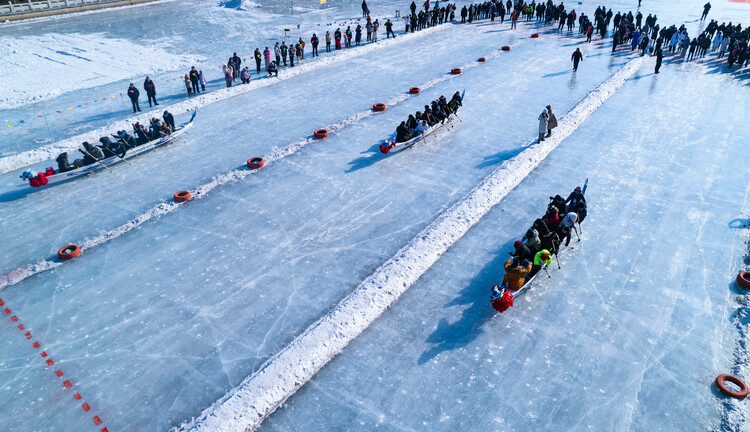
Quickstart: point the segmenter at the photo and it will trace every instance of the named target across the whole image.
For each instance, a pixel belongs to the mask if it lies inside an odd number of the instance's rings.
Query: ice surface
[[[202,197],[85,251],[81,257],[5,288],[0,295],[112,430],[164,430],[191,419],[230,391],[329,310],[498,165],[519,153],[536,134],[536,115],[549,102],[560,115],[625,63],[630,54],[609,55],[610,41],[581,45],[578,36],[546,32],[536,41],[523,23],[515,33],[497,23],[479,22],[390,46],[201,108],[193,130],[173,144],[112,171],[32,193],[15,191],[18,172],[0,175],[0,236],[8,253],[0,254],[0,275],[35,262],[57,263],[52,257],[61,245],[105,235],[165,203],[180,189],[200,190],[243,168],[247,157],[284,154],[256,173],[211,189]],[[732,312],[743,304],[730,289],[747,245],[728,222],[747,214],[747,173],[740,156],[748,134],[743,83],[726,74],[705,74],[713,64],[666,64],[657,78],[646,66],[407,292],[403,299],[263,426],[271,430],[411,429],[416,430],[541,430],[646,430],[743,429],[745,408],[712,395],[709,384],[718,372],[746,372],[735,353],[744,324]],[[284,26],[309,29],[333,19],[358,17],[358,6],[291,16],[258,8],[242,11],[203,1],[190,1],[0,27],[0,37],[81,33],[206,59],[203,67],[217,67],[235,50],[278,39]],[[486,300],[508,247],[544,206],[550,193],[565,193],[587,176],[591,177],[592,210],[583,241],[563,257],[563,269],[519,299],[515,307],[497,318]],[[92,421],[5,314],[1,318],[0,413],[4,430],[89,430]],[[403,153],[383,158],[375,147],[402,119],[436,97],[466,88],[466,103],[456,128]],[[55,141],[128,118],[126,111],[101,108],[51,120]],[[45,125],[37,123],[0,132],[0,153],[11,154],[44,145]],[[11,112],[26,115],[122,88],[123,81],[89,87]],[[652,5],[663,23],[693,20],[684,4],[668,1]],[[466,65],[506,44],[514,48],[444,81],[449,68]],[[580,45],[586,58],[576,75],[570,73],[569,54]],[[326,141],[309,140],[314,128],[341,125]],[[363,115],[374,102],[397,100],[385,113]],[[716,5],[710,16],[732,16],[739,4]],[[166,101],[182,102],[181,88],[163,85]],[[390,1],[369,7],[385,14],[405,5]],[[409,86],[434,84],[418,96],[402,98]]]

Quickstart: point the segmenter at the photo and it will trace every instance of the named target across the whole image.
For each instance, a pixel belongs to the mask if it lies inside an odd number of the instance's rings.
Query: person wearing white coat
[[[548,127],[548,123],[549,117],[546,109],[538,116],[539,122],[539,130],[538,128],[539,135],[538,142],[544,141],[544,137],[547,132]]]
[[[718,31],[715,37],[714,38],[712,46],[712,52],[716,51],[722,42],[723,36],[721,31]]]

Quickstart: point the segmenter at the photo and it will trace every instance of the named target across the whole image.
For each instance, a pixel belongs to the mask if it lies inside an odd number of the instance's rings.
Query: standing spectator
[[[539,131],[538,144],[546,139],[544,137],[546,133],[548,128],[548,114],[546,108],[538,117],[539,121],[539,124],[538,133]]]
[[[262,57],[259,48],[256,48],[254,52],[254,57],[256,64],[256,69],[258,74],[262,73],[261,72],[261,59]]]
[[[360,45],[361,41],[362,32],[362,28],[361,25],[358,24],[355,30],[355,43],[358,47]]]
[[[205,91],[206,78],[205,77],[201,69],[199,72],[199,82],[201,86],[201,90],[204,91]]]
[[[329,31],[326,31],[325,37],[326,45],[326,52],[330,52],[331,50],[331,36]]]
[[[276,65],[279,66],[277,65],[281,64],[281,51],[280,47],[279,42],[276,42],[274,50],[275,56]]]
[[[290,44],[288,50],[290,62],[290,67],[294,67],[294,59],[296,50],[294,44]]]
[[[548,117],[547,133],[546,137],[551,137],[552,129],[556,128],[558,126],[558,122],[557,118],[555,114],[551,108],[551,104],[546,106]]]
[[[298,58],[299,61],[304,60],[304,48],[306,44],[302,39],[301,36],[298,41],[297,48],[297,52],[296,54]]]
[[[314,32],[311,38],[312,51],[312,55],[313,57],[318,56],[318,48],[319,40],[315,33]]]
[[[199,86],[199,77],[198,72],[194,66],[190,68],[192,69],[189,73],[189,77],[192,85],[192,89],[194,94],[200,93]]]
[[[284,66],[288,65],[287,64],[287,58],[288,48],[284,41],[282,43],[280,49],[283,61]]]
[[[152,107],[152,100],[154,105],[159,105],[156,100],[155,95],[155,85],[148,75],[144,82],[144,89],[146,92],[148,98],[149,106]]]
[[[351,47],[352,44],[353,34],[351,30],[350,26],[348,26],[346,32],[345,30],[345,34],[347,38],[347,47]]]
[[[511,29],[516,29],[518,17],[518,14],[515,10],[511,15]]]
[[[190,95],[192,94],[192,89],[190,79],[188,75],[189,74],[185,74],[183,79],[184,81],[185,87],[186,85],[187,94]]]
[[[656,51],[656,60],[655,69],[654,73],[657,74],[659,73],[659,70],[662,64],[663,56],[663,52],[660,46],[657,46]]]
[[[369,17],[368,17],[366,25],[367,36],[367,40],[368,42],[372,40],[372,36],[373,24],[370,19]]]
[[[378,35],[377,34],[379,27],[379,23],[377,18],[373,24],[372,41],[373,42],[377,42]]]
[[[230,63],[227,64],[222,67],[225,78],[226,83],[226,87],[231,87],[233,80],[233,72],[234,74],[233,68]]]
[[[387,33],[387,39],[391,36],[389,35],[393,35],[394,40],[396,38],[395,34],[392,29],[393,25],[389,18],[385,24],[386,29]]]
[[[233,78],[235,78],[239,77],[240,72],[240,68],[242,61],[242,59],[238,56],[236,52],[234,52],[233,55],[230,60],[230,64],[232,65],[233,71]]]
[[[136,111],[140,112],[141,110],[139,106],[138,97],[139,99],[139,90],[135,87],[133,83],[130,83],[129,87],[127,91],[127,94],[131,101],[134,114]]]
[[[342,35],[340,30],[338,27],[334,34],[335,44],[335,49],[337,50],[341,49],[341,39]]]
[[[268,67],[271,61],[271,53],[268,47],[265,47],[265,49],[263,52],[265,68],[266,68],[266,71],[268,71]]]
[[[363,0],[362,3],[361,8],[362,6],[362,11],[363,15],[361,16],[365,17],[369,15],[369,9],[367,5],[366,0]]]
[[[248,84],[250,81],[250,73],[248,67],[245,67],[241,72],[240,76],[242,84]]]

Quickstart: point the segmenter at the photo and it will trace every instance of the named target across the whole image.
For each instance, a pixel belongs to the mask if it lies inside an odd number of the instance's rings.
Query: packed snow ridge
[[[219,432],[254,429],[279,406],[293,394],[380,316],[456,242],[530,173],[566,138],[613,94],[644,64],[646,57],[639,57],[630,61],[621,69],[592,91],[561,118],[555,135],[541,143],[531,145],[520,154],[502,164],[465,196],[424,229],[392,258],[386,262],[335,307],[264,364],[253,374],[206,410],[196,419],[181,426],[181,431],[206,431]]]
[[[102,136],[106,136],[116,130],[131,130],[134,123],[138,121],[149,125],[151,114],[142,114],[99,128],[87,133],[78,135],[43,147],[0,159],[0,175],[32,164],[56,158],[61,152],[72,152],[79,148],[84,141],[95,142]],[[302,64],[298,67],[280,70],[278,79],[283,80],[324,67],[351,59],[374,51],[382,48],[416,39],[451,28],[452,23],[423,30],[419,32],[402,35],[398,38],[381,40],[375,43],[341,51],[332,55]],[[182,114],[242,94],[271,85],[279,81],[275,78],[263,78],[252,81],[248,84],[235,86],[203,94],[184,101],[164,107],[174,115]]]

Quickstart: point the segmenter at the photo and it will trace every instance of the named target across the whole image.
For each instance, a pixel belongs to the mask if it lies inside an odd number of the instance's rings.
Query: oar
[[[89,156],[93,159],[98,163],[104,167],[105,169],[110,170],[109,168],[98,159],[94,157],[84,148],[84,153]]]
[[[579,242],[581,241],[578,231],[575,226],[575,223],[573,226],[574,231],[575,231]]]
[[[116,138],[117,138],[126,149],[128,149],[128,147],[127,142],[123,139],[115,135],[111,135]],[[140,158],[137,153],[133,153],[139,160]]]
[[[561,269],[559,259],[558,254],[554,245],[554,242],[552,242],[552,249],[555,256],[556,260],[558,264],[558,269]]]
[[[548,271],[546,267],[547,266],[542,266],[542,268],[548,276],[548,278],[551,278],[551,276]]]

